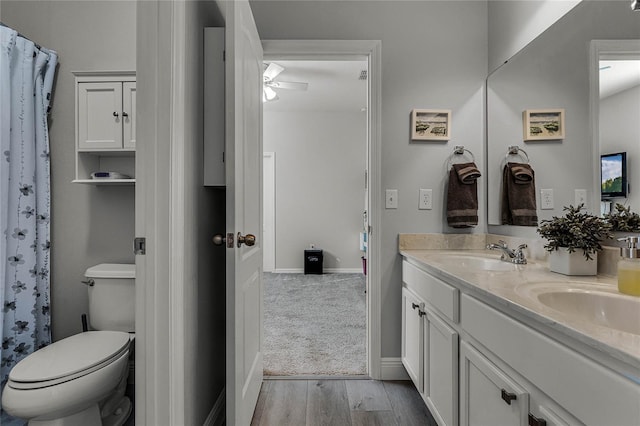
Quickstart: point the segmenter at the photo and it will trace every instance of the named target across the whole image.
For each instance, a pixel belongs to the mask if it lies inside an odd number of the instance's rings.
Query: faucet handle
[[[522,244],[518,246],[517,250],[520,251],[527,248],[528,247],[527,244]]]
[[[507,248],[508,247],[507,243],[503,240],[499,240],[498,243],[500,245],[504,248]]]

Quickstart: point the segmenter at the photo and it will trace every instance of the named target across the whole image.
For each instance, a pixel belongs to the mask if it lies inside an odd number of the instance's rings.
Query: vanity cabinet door
[[[460,397],[460,425],[465,426],[528,426],[529,395],[526,391],[470,345],[463,341],[460,345],[460,384],[461,388]]]
[[[103,149],[122,149],[122,143],[122,82],[84,82],[78,84],[77,90],[78,96],[77,124],[78,138],[78,149],[82,150]]]
[[[424,391],[427,404],[431,412],[441,425],[458,425],[458,333],[448,325],[439,317],[431,311],[427,310],[425,329],[425,339],[424,376],[425,380]]]
[[[423,394],[423,351],[424,343],[423,339],[424,329],[424,322],[422,318],[424,315],[424,302],[408,289],[403,286],[402,293],[402,343],[401,358],[404,366],[411,379],[420,393]]]
[[[135,149],[136,135],[136,82],[122,82],[123,110],[122,124],[123,126],[123,148],[128,149]]]

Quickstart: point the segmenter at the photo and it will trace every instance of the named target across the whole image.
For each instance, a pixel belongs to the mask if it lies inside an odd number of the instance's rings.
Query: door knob
[[[220,234],[215,234],[212,239],[214,244],[215,245],[219,246],[224,244],[226,239],[224,235]]]
[[[240,248],[243,243],[247,245],[248,246],[253,246],[255,243],[256,239],[255,235],[251,234],[247,234],[246,236],[241,236],[243,235],[239,232],[238,231],[237,238],[237,247]]]

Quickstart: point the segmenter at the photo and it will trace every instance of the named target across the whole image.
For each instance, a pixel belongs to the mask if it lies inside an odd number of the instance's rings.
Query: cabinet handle
[[[512,393],[507,392],[505,389],[501,389],[501,398],[509,405],[511,405],[511,401],[515,400],[517,399],[517,395]]]
[[[528,425],[531,426],[546,426],[546,420],[539,418],[535,417],[533,414],[529,413],[528,416]]]
[[[412,309],[416,310],[414,309],[419,308],[419,305],[414,303],[412,303]]]
[[[128,113],[124,112],[122,112],[122,116],[125,118],[129,117]]]
[[[119,114],[118,113],[114,111],[113,114],[114,117],[118,118],[119,116]]]
[[[418,313],[420,317],[425,316],[427,314],[426,311],[419,310]]]

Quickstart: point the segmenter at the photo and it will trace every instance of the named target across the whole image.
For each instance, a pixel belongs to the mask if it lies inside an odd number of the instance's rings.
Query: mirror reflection
[[[561,215],[563,207],[583,200],[591,212],[601,210],[613,202],[627,203],[636,212],[640,207],[640,170],[640,127],[637,122],[640,115],[640,82],[612,83],[618,89],[611,89],[603,82],[603,95],[591,99],[590,76],[599,74],[590,70],[592,63],[591,52],[594,40],[624,41],[640,39],[640,12],[632,12],[628,2],[588,1],[579,4],[516,55],[490,75],[487,81],[487,147],[488,225],[503,225],[501,210],[503,171],[507,162],[525,163],[524,151],[535,178],[537,217],[538,221]],[[601,205],[601,169],[600,154],[626,152],[628,186],[630,190],[626,198],[611,198]],[[523,126],[523,112],[531,110],[564,110],[565,131],[562,138],[525,141],[528,129]],[[640,52],[622,52],[614,48],[618,55],[607,52],[596,58],[593,67],[600,67],[599,60],[603,61],[602,67],[620,68],[623,62],[640,60]],[[592,111],[600,110],[599,118],[591,119]]]

